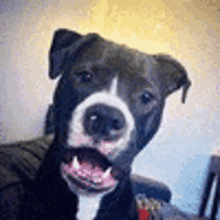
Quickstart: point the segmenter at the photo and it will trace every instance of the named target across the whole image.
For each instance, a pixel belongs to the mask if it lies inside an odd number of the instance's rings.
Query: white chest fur
[[[77,220],[93,220],[96,216],[97,213],[100,206],[100,204],[102,196],[90,197],[79,196],[79,201],[77,215]]]

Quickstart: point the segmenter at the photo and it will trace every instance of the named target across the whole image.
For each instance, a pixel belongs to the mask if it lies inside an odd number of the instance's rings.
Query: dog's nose
[[[102,104],[97,104],[88,108],[85,114],[84,121],[84,126],[86,133],[93,137],[96,141],[102,140],[111,141],[119,139],[123,134],[126,126],[126,122],[123,113],[119,110],[115,108]]]

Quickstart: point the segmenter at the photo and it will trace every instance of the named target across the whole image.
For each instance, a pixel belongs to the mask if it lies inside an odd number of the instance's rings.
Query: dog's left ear
[[[84,36],[73,31],[65,29],[58,29],[55,33],[53,37],[51,48],[49,54],[49,66],[50,64],[49,71],[49,75],[51,79],[55,79],[59,75],[63,74],[63,69],[62,67],[65,62],[66,55],[72,51],[72,60],[73,62],[75,57],[76,58],[79,52],[82,48],[87,46],[100,37],[96,34],[88,34]]]
[[[179,62],[168,55],[158,54],[160,55],[154,55],[154,57],[159,64],[159,71],[161,83],[162,88],[163,86],[163,91],[165,91],[165,96],[169,95],[175,91],[183,87],[182,100],[183,103],[185,103],[186,97],[188,90],[191,85],[191,83],[187,76],[187,73],[185,69]]]

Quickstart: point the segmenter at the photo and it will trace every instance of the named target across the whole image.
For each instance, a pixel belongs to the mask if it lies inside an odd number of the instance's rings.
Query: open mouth
[[[115,187],[118,181],[114,176],[113,172],[113,168],[111,162],[103,155],[96,150],[91,148],[83,148],[85,147],[76,149],[74,152],[67,152],[65,156],[67,163],[62,163],[61,167],[61,171],[64,176],[68,179],[68,182],[79,188],[92,192],[102,192],[107,191]]]

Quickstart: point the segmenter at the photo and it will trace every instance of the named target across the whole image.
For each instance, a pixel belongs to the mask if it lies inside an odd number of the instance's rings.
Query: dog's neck
[[[133,195],[130,183],[128,180],[125,187],[124,183],[120,183],[119,185],[114,192],[108,194],[91,197],[89,197],[77,195],[78,199],[78,201],[76,217],[77,220],[91,220],[98,219],[96,220],[109,219],[118,219],[118,214],[117,214],[119,210],[123,213],[122,216],[124,216],[126,220],[127,219],[135,219],[136,214],[136,210],[135,201]],[[115,210],[116,212],[112,211]],[[120,203],[122,202],[123,204]]]
[[[101,203],[102,196],[90,197],[78,196],[79,201],[78,206],[77,216],[77,220],[93,220],[97,216],[98,210],[100,206],[100,201]]]

